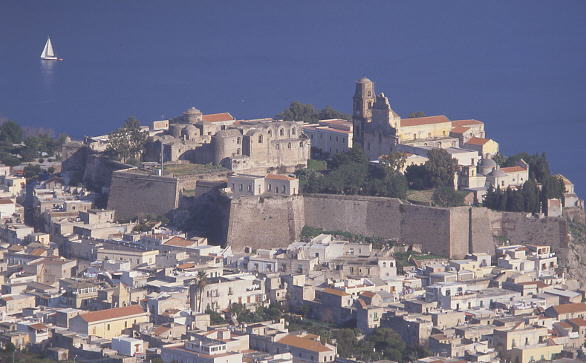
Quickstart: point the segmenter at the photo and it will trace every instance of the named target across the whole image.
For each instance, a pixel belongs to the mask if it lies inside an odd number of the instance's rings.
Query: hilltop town
[[[2,362],[16,355],[23,361],[46,358],[61,361],[240,363],[245,362],[498,362],[564,361],[586,358],[586,276],[581,256],[586,250],[586,220],[583,203],[568,177],[551,173],[545,155],[503,155],[480,119],[452,120],[445,115],[412,114],[402,118],[384,93],[376,93],[374,82],[364,77],[356,82],[350,116],[328,108],[320,111],[296,102],[276,117],[240,119],[228,112],[206,114],[193,106],[173,119],[152,121],[142,125],[132,117],[110,134],[60,140],[61,150],[37,149],[31,151],[14,140],[6,150],[26,150],[27,154],[4,154],[2,160],[14,160],[14,166],[0,166],[0,347]],[[0,129],[0,140],[5,140],[8,128]]]

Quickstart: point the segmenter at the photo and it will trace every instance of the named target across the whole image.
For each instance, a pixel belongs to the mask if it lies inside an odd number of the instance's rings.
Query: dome
[[[192,107],[190,108],[183,113],[186,115],[198,115],[203,113],[198,109],[194,107]]]
[[[190,124],[183,128],[181,132],[182,136],[186,136],[188,140],[189,139],[193,139],[196,136],[198,135],[198,130],[194,125]]]
[[[484,168],[488,168],[493,169],[491,168],[496,168],[497,165],[495,161],[491,159],[487,158],[483,158],[480,164],[480,167]]]
[[[496,178],[499,177],[504,177],[507,175],[499,168],[497,168],[493,170],[489,175]]]
[[[357,82],[360,83],[372,83],[372,81],[368,78],[364,77],[362,78]]]

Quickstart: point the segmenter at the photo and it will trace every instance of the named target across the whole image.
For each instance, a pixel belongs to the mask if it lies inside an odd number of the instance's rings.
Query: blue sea
[[[151,1],[7,0],[0,2],[0,116],[26,125],[43,127],[77,136],[105,134],[131,115],[144,122],[178,115],[192,105],[206,113],[229,112],[241,119],[273,116],[295,100],[350,112],[355,80],[365,76],[375,81],[377,92],[384,91],[399,115],[420,110],[428,115],[444,114],[453,119],[474,118],[485,122],[488,135],[498,141],[504,154],[546,152],[554,170],[574,180],[578,193],[586,194],[586,1],[434,1],[351,0],[321,1],[221,1]],[[43,62],[38,58],[49,34],[61,62]]]

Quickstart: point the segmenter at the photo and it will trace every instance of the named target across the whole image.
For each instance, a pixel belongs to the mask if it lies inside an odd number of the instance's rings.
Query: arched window
[[[272,136],[272,130],[269,129],[268,131],[268,135],[271,136]]]
[[[280,136],[284,136],[284,129],[280,129]]]
[[[236,152],[238,156],[239,155],[240,155],[241,150],[239,147]]]
[[[291,143],[288,143],[288,149],[291,149]]]
[[[299,146],[300,144],[300,148],[301,147],[305,146],[303,144],[303,142],[300,142]]]
[[[294,127],[291,131],[292,135],[295,135],[296,134],[296,130]]]
[[[241,142],[241,138],[239,137],[237,137],[237,144],[240,144]]]
[[[263,141],[263,135],[259,135],[258,139],[258,143],[262,143]]]

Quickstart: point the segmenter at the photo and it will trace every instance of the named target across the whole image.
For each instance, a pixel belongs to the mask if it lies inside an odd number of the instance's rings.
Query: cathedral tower
[[[376,97],[375,95],[374,84],[369,78],[363,78],[356,82],[355,93],[353,97],[353,134],[354,146],[360,146],[364,151],[364,132],[366,125],[372,121],[372,113],[371,109]]]

